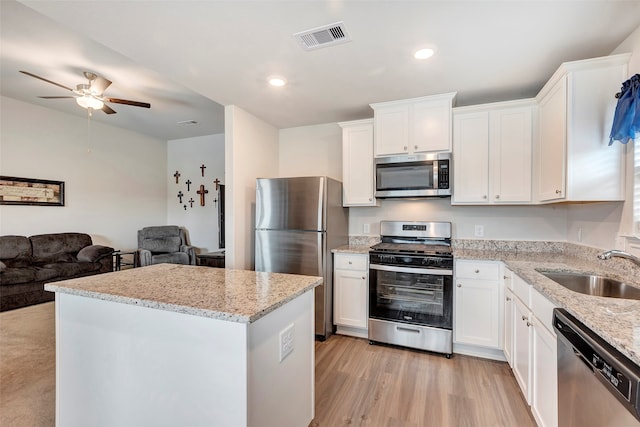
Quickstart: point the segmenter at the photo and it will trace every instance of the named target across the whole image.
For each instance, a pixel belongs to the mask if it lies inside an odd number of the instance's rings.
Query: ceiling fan
[[[75,93],[73,96],[41,96],[38,98],[49,99],[75,98],[77,104],[85,108],[93,110],[101,110],[107,114],[113,114],[117,112],[106,104],[108,102],[146,108],[150,108],[150,104],[147,103],[103,96],[104,91],[112,84],[112,82],[91,72],[86,71],[83,73],[89,82],[76,85],[76,89],[72,89],[66,86],[47,79],[29,72],[20,70],[24,74],[41,80]]]

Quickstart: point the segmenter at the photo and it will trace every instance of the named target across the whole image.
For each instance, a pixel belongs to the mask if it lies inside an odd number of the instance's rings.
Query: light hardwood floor
[[[391,347],[368,344],[367,340],[342,336],[331,336],[326,342],[316,342],[316,399],[315,418],[309,426],[316,427],[356,426],[397,427],[456,426],[491,427],[496,426],[523,427],[536,425],[507,363],[459,355],[455,355],[450,359],[435,354]]]

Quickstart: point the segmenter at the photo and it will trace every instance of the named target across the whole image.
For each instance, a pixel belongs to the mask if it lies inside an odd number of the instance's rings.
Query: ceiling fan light
[[[94,97],[85,95],[77,98],[76,99],[77,104],[84,108],[90,108],[96,110],[102,109],[104,105],[103,101]]]

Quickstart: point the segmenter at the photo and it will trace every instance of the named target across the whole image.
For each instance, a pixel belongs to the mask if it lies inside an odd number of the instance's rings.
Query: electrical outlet
[[[483,237],[484,235],[484,226],[482,225],[475,225],[475,232],[474,230],[475,237]]]
[[[294,324],[291,324],[281,331],[279,335],[279,354],[280,356],[279,361],[282,362],[294,349]]]
[[[365,234],[369,234],[370,232],[370,225],[369,223],[365,223],[364,225],[363,223],[363,231]]]

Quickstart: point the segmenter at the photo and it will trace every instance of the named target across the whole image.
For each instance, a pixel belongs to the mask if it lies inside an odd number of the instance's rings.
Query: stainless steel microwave
[[[375,158],[376,182],[375,198],[412,198],[435,197],[451,197],[451,189],[450,170],[452,166],[451,159],[451,153],[429,153],[379,158]]]

